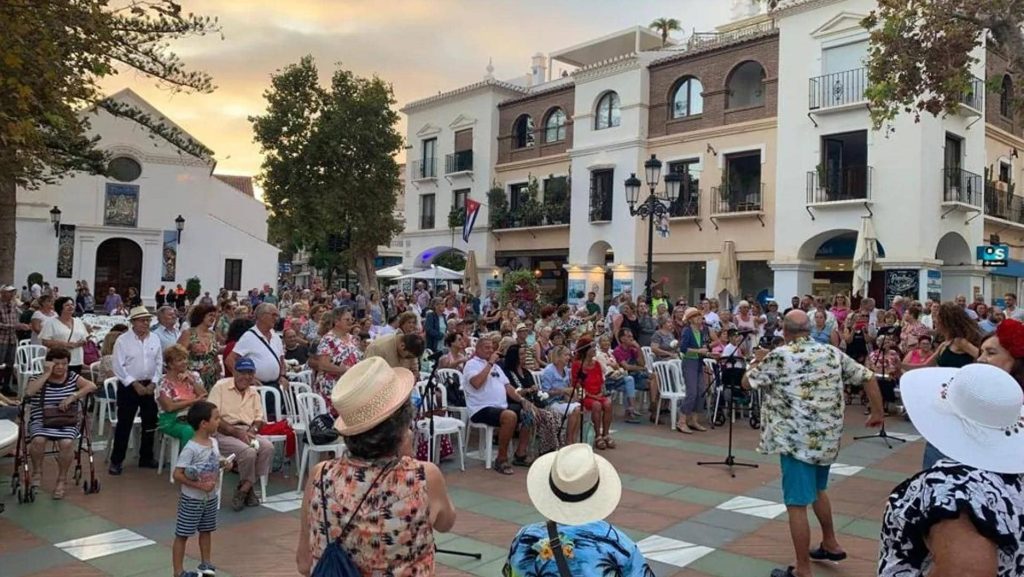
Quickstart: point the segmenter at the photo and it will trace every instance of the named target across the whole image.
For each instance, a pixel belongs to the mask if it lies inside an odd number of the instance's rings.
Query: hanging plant
[[[517,270],[505,274],[499,294],[499,299],[502,306],[510,302],[517,303],[520,307],[528,310],[536,306],[542,298],[539,285],[531,270]]]

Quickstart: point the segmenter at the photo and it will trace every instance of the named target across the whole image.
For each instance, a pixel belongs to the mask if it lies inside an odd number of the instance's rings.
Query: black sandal
[[[795,566],[789,566],[784,569],[780,568],[776,568],[771,572],[770,577],[797,577],[794,572]]]
[[[504,475],[513,475],[514,471],[513,467],[506,461],[500,462],[494,464],[494,470],[498,473]]]
[[[522,456],[514,455],[512,463],[514,466],[523,467],[529,467],[532,465],[532,461],[528,460],[527,456]]]
[[[836,553],[828,551],[824,548],[823,544],[819,544],[818,548],[809,552],[810,559],[822,561],[825,560],[835,562],[839,562],[845,560],[847,556],[846,552]]]

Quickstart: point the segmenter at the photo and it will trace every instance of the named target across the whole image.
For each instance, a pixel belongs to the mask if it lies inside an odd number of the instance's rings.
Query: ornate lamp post
[[[176,229],[177,233],[177,243],[180,244],[181,234],[184,228],[185,223],[185,219],[179,214],[175,220]]]
[[[62,211],[55,205],[49,212],[51,217],[51,222],[53,225],[55,232],[55,237],[59,237],[59,230],[61,218]]]
[[[631,216],[637,216],[648,221],[648,235],[645,288],[648,304],[652,303],[653,257],[653,237],[655,220],[670,213],[670,206],[678,197],[682,179],[678,173],[670,173],[665,176],[665,191],[662,196],[655,191],[660,179],[662,163],[652,154],[650,159],[644,163],[646,182],[649,188],[649,194],[645,200],[639,202],[641,182],[634,173],[625,181],[625,190]]]

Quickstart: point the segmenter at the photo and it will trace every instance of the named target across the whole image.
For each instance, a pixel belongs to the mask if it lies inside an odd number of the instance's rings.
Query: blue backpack
[[[343,548],[342,543],[354,521],[356,516],[382,476],[389,471],[395,462],[386,465],[375,478],[354,511],[338,538],[329,543],[312,571],[309,577],[361,577],[362,574],[348,551]],[[321,505],[323,517],[323,532],[329,537],[330,523],[327,512],[327,505],[326,490],[324,478],[328,465],[321,470],[319,488],[321,495]]]

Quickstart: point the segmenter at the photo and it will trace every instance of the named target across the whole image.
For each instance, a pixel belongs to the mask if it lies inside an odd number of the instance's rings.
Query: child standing
[[[218,429],[220,417],[218,408],[212,402],[198,401],[189,408],[186,421],[196,431],[179,455],[174,472],[174,478],[181,488],[178,506],[172,557],[173,571],[176,577],[215,576],[215,568],[211,562],[211,534],[216,528],[217,515],[219,507],[217,486],[220,468],[228,463],[222,464],[217,441],[212,436]],[[198,531],[199,535],[199,544],[202,561],[195,572],[182,569],[187,540]]]

